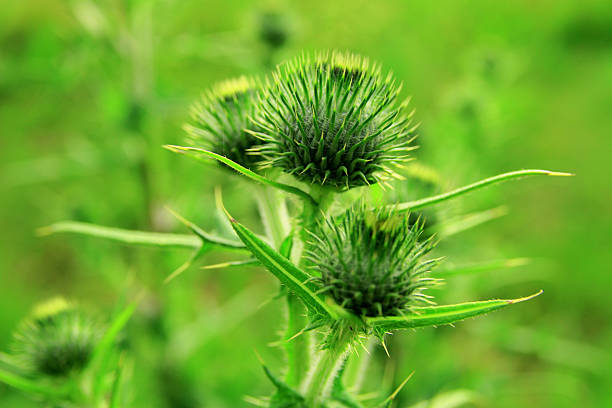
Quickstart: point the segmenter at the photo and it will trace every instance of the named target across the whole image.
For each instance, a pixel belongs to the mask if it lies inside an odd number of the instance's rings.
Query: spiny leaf
[[[271,399],[269,407],[272,408],[305,408],[304,397],[273,375],[265,365],[261,365],[266,375],[274,385],[277,390]]]
[[[336,314],[320,297],[315,294],[317,287],[311,280],[311,277],[301,270],[282,255],[277,252],[253,233],[234,219],[227,213],[229,219],[234,229],[238,236],[247,247],[271,273],[299,297],[306,305],[310,309],[315,313],[323,316],[329,319],[334,319]]]
[[[488,178],[479,181],[442,194],[404,203],[398,205],[397,209],[401,211],[410,211],[418,209],[443,202],[484,187],[493,184],[516,178],[538,175],[553,176],[574,176],[571,173],[557,172],[545,170],[538,170],[532,169],[530,170],[522,170],[505,173]]]
[[[449,324],[472,317],[488,313],[501,308],[517,303],[529,300],[541,294],[542,291],[533,295],[516,299],[505,299],[471,302],[458,304],[438,306],[417,307],[413,307],[410,314],[402,316],[366,318],[366,322],[374,329],[375,333],[379,335],[392,330],[405,329]]]
[[[262,176],[221,155],[200,148],[171,145],[165,145],[164,148],[177,153],[186,154],[199,160],[202,160],[201,155],[210,157],[223,163],[240,173],[255,181],[272,186],[273,187],[298,196],[311,204],[316,206],[317,204],[313,197],[304,191],[296,187],[273,181]]]
[[[115,241],[133,245],[138,245],[158,247],[183,248],[200,248],[203,241],[227,248],[238,249],[245,247],[238,242],[219,237],[213,236],[202,231],[202,235],[198,234],[198,236],[182,234],[150,232],[124,229],[97,225],[88,223],[69,221],[55,223],[46,227],[41,228],[37,231],[39,235],[44,236],[59,233],[73,233],[91,236]]]
[[[190,221],[170,208],[166,207],[167,210],[184,225],[192,231],[196,235],[205,243],[214,244],[224,246],[231,248],[245,248],[240,242],[233,240],[220,237],[214,236],[208,233],[201,228],[196,224]]]
[[[432,270],[431,275],[436,277],[445,278],[464,275],[481,272],[498,269],[520,267],[529,263],[529,258],[514,258],[512,259],[504,259],[487,261],[465,265],[442,269]]]

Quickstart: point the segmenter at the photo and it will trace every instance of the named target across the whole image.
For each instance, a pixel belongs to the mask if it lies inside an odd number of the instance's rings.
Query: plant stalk
[[[348,325],[341,323],[332,327],[331,331],[326,340],[326,348],[320,352],[320,356],[303,385],[302,392],[306,400],[306,406],[310,408],[316,408],[320,407],[322,402],[326,400],[330,393],[335,378],[342,366],[346,355],[349,344],[354,340],[355,334],[355,330]]]

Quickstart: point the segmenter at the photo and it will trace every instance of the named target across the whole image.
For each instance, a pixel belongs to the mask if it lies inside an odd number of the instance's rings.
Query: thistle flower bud
[[[72,372],[81,370],[86,365],[97,342],[103,334],[100,325],[91,317],[60,298],[55,298],[36,307],[31,317],[24,321],[20,326],[14,336],[13,351],[16,361],[26,370],[35,375],[43,375],[55,377],[66,376]]]
[[[309,244],[308,256],[318,273],[322,288],[341,306],[359,316],[385,316],[400,315],[416,302],[431,302],[423,291],[438,281],[426,276],[437,261],[422,259],[434,246],[432,238],[422,241],[420,237],[423,231],[422,223],[411,224],[409,217],[390,210],[367,210],[363,205],[335,218],[330,218],[319,224],[311,234],[312,238]]]
[[[273,10],[262,11],[258,16],[258,36],[262,42],[272,49],[277,49],[283,46],[286,42],[289,36],[289,31],[287,19],[280,11]]]
[[[217,84],[210,90],[204,94],[200,102],[195,103],[192,107],[192,118],[194,123],[184,126],[189,135],[189,143],[197,147],[201,147],[224,156],[237,163],[252,170],[256,167],[256,162],[258,158],[248,153],[249,149],[260,144],[260,140],[248,132],[257,130],[249,120],[255,113],[258,87],[254,81],[245,77],[223,81]]]
[[[370,64],[367,59],[352,54],[335,52],[310,58],[305,56],[279,66],[262,97],[261,113],[257,122],[262,129],[258,135],[265,143],[256,149],[266,160],[265,165],[280,168],[305,182],[314,183],[340,190],[376,183],[386,176],[394,175],[392,167],[408,158],[414,131],[410,118],[404,111],[405,105],[397,103],[399,88],[390,75],[383,77],[378,67]]]

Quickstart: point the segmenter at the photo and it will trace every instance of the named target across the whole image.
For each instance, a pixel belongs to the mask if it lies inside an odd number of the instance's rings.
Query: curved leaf
[[[517,303],[529,300],[541,294],[541,291],[533,295],[516,299],[505,299],[471,302],[451,305],[420,307],[416,307],[412,308],[412,313],[404,316],[381,317],[367,318],[366,321],[374,330],[378,335],[393,330],[404,329],[451,324],[458,321],[488,313],[501,308]]]
[[[539,170],[532,169],[528,170],[522,170],[505,173],[488,178],[479,181],[442,194],[400,204],[396,208],[400,211],[409,211],[418,209],[432,205],[454,198],[472,191],[477,190],[489,185],[512,179],[535,175],[556,176],[574,176],[570,173],[556,172],[545,170]]]
[[[285,285],[299,297],[306,305],[310,309],[317,314],[332,319],[336,318],[336,314],[315,292],[319,289],[311,280],[310,276],[301,270],[285,257],[276,251],[253,233],[234,219],[228,214],[231,224],[238,236],[246,246],[261,263]]]
[[[200,148],[172,145],[164,145],[163,147],[176,153],[187,154],[197,159],[201,160],[200,154],[214,159],[225,164],[238,172],[255,181],[272,186],[273,187],[298,196],[316,207],[317,203],[313,197],[306,192],[296,187],[273,181],[262,176],[221,155]]]

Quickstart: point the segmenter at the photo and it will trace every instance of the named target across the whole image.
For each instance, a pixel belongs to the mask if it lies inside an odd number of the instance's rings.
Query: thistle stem
[[[290,221],[285,200],[279,191],[265,186],[256,186],[256,195],[259,211],[267,235],[273,242],[274,246],[278,249],[290,231]]]
[[[333,381],[342,366],[348,347],[354,336],[354,331],[349,329],[349,327],[333,328],[326,342],[326,348],[320,352],[320,356],[312,369],[310,374],[304,383],[302,389],[303,394],[306,399],[306,406],[310,408],[318,408],[322,402],[327,398],[330,393]]]

